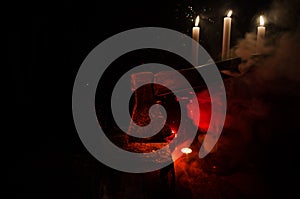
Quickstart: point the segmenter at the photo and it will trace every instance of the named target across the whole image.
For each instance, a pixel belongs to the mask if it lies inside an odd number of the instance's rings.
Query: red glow
[[[209,126],[211,122],[211,104],[212,100],[215,104],[218,104],[221,108],[222,104],[222,101],[218,95],[210,96],[208,90],[205,90],[198,93],[197,94],[197,99],[193,98],[187,106],[188,112],[188,116],[193,120],[194,124],[198,126],[199,131],[207,132]],[[218,112],[215,113],[217,119],[213,121],[212,127],[215,127],[217,132],[218,127],[222,125],[223,124],[219,124],[219,122],[218,118],[222,118],[222,113],[220,109],[220,116]],[[196,123],[199,116],[199,112],[197,112],[197,110],[195,100],[197,100],[199,105],[200,117],[199,123],[197,124]],[[226,118],[224,126],[225,127],[227,126],[230,119],[227,115]]]
[[[167,142],[171,142],[173,139],[177,137],[176,132],[175,130],[171,129],[171,133],[173,133],[171,135],[165,138],[165,139]]]
[[[207,90],[197,93],[197,99],[192,99],[188,105],[187,107],[188,109],[188,115],[194,122],[194,123],[198,120],[195,119],[199,117],[199,112],[197,112],[195,100],[198,100],[199,107],[200,113],[200,117],[199,124],[194,124],[196,125],[197,125],[199,129],[205,132],[206,132],[208,128],[210,123],[211,113],[211,99],[209,94]]]

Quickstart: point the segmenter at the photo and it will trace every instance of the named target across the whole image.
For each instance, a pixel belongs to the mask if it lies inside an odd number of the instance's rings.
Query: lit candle
[[[186,154],[186,155],[191,153],[192,151],[193,150],[187,147],[185,147],[181,149],[181,152]]]
[[[259,19],[260,20],[260,24],[257,28],[257,45],[256,43],[257,52],[260,52],[262,48],[263,44],[263,41],[265,36],[265,32],[264,19],[262,15],[261,15]]]
[[[200,17],[198,16],[197,16],[195,21],[195,25],[192,30],[192,38],[198,42],[199,42],[200,28],[201,27],[198,27],[200,21]]]
[[[189,155],[192,151],[193,150],[187,147],[185,147],[181,149],[181,152],[185,154],[186,161],[187,160],[189,160],[188,153]]]
[[[232,10],[230,10],[227,15],[228,16],[224,18],[223,33],[222,51],[222,60],[226,59],[230,57],[230,44],[231,28],[231,20]]]
[[[200,18],[201,17],[197,16],[195,21],[195,25],[192,30],[192,37],[198,44],[199,42],[200,32],[199,21],[200,23]],[[196,65],[198,65],[198,45],[195,45],[193,42],[192,49],[193,60]]]

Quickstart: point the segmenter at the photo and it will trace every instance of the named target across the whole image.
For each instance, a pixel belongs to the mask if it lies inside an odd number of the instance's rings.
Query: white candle
[[[232,10],[230,10],[227,15],[228,16],[224,18],[223,33],[222,51],[222,60],[226,59],[230,57],[230,44],[231,28],[231,20]]]
[[[200,18],[201,17],[197,16],[195,21],[195,25],[192,30],[192,38],[198,43],[199,43],[200,33],[200,28],[199,26]],[[198,45],[195,45],[193,42],[192,49],[193,61],[197,66],[198,64]]]
[[[200,28],[201,27],[198,27],[200,21],[200,17],[198,16],[197,16],[195,21],[195,25],[192,30],[192,38],[198,42],[199,42]]]
[[[263,41],[265,36],[265,32],[264,19],[262,15],[260,17],[260,24],[257,28],[257,39],[256,48],[258,53],[260,53],[263,45]]]

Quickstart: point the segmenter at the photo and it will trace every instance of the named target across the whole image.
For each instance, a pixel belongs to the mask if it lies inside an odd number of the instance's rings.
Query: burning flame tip
[[[198,26],[200,21],[200,19],[199,14],[196,18],[195,22],[195,26]]]
[[[229,10],[227,16],[227,17],[231,17],[232,14],[232,10]]]
[[[263,15],[260,15],[260,25],[263,26],[264,24],[264,19]]]

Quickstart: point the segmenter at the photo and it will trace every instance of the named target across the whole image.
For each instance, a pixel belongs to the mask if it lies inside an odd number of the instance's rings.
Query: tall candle
[[[195,25],[192,30],[192,38],[198,42],[199,42],[200,28],[201,27],[198,27],[200,21],[200,17],[198,16],[197,16],[195,21]]]
[[[226,59],[230,57],[230,44],[231,28],[231,20],[232,10],[230,10],[227,15],[228,16],[224,18],[223,33],[222,50],[222,60]]]
[[[260,24],[257,28],[257,39],[256,48],[258,53],[260,53],[263,45],[263,41],[265,36],[265,32],[264,19],[262,15],[260,17]]]
[[[197,16],[195,21],[195,25],[192,30],[192,37],[198,44],[199,42],[200,32],[199,21],[200,23],[200,18],[201,17]],[[198,64],[198,45],[195,45],[193,42],[192,49],[193,61],[197,66]]]

